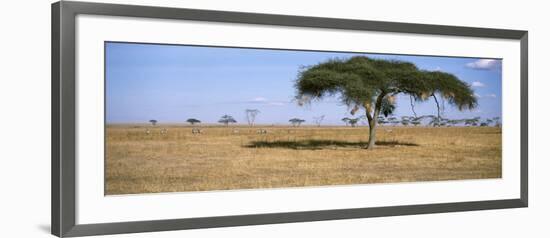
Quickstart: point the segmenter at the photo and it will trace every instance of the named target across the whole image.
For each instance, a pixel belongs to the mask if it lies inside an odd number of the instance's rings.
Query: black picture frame
[[[344,219],[450,212],[528,207],[528,31],[419,24],[357,20],[248,13],[128,5],[61,1],[52,4],[51,62],[52,120],[51,180],[52,184],[51,199],[51,233],[60,237],[65,237],[188,229],[252,225]],[[520,197],[516,199],[412,205],[330,210],[209,217],[92,224],[76,224],[75,184],[75,138],[75,111],[75,17],[80,14],[203,21],[320,28],[439,35],[493,38],[518,40],[520,44],[521,76],[521,166]]]

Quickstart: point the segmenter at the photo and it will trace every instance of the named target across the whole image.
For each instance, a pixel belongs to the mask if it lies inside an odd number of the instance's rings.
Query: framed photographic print
[[[528,203],[527,176],[527,44],[527,31],[246,13],[63,1],[52,4],[52,234],[63,237],[249,225],[526,207]]]

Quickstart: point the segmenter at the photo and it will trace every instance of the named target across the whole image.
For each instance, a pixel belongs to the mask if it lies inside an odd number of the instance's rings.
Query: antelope
[[[267,134],[267,130],[265,129],[259,129],[255,132],[258,134]]]
[[[168,132],[166,128],[162,128],[160,132],[161,136],[162,135],[168,134],[166,133]]]
[[[240,131],[236,128],[233,128],[232,133],[234,134],[238,134],[239,132]]]
[[[192,134],[195,134],[193,135],[198,134],[202,134],[202,130],[198,128],[193,128],[192,130]]]
[[[145,131],[146,135],[150,135],[151,133],[150,129],[148,127]]]

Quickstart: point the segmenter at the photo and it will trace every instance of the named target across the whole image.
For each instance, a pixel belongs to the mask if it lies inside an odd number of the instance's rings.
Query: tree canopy
[[[197,119],[194,118],[190,118],[185,121],[193,125],[199,123],[201,123],[201,121]]]
[[[246,118],[249,125],[249,126],[253,126],[256,118],[256,116],[261,112],[257,109],[246,109],[245,112]]]
[[[470,85],[460,80],[454,75],[447,72],[422,70],[412,63],[403,61],[376,59],[363,56],[357,56],[345,59],[333,59],[311,66],[303,68],[298,74],[295,84],[297,91],[296,99],[300,105],[316,100],[320,100],[328,96],[338,95],[341,101],[352,109],[350,113],[354,114],[361,108],[365,109],[370,129],[368,148],[372,148],[374,144],[375,127],[380,113],[387,116],[393,112],[396,106],[395,96],[400,93],[410,95],[415,101],[425,101],[432,97],[437,100],[436,94],[446,101],[451,105],[456,106],[459,110],[472,109],[477,106],[477,100]]]
[[[226,125],[227,127],[229,123],[235,123],[237,122],[232,116],[228,115],[223,115],[218,122]]]
[[[298,118],[293,118],[288,121],[294,126],[300,126],[301,123],[305,122],[305,120]]]

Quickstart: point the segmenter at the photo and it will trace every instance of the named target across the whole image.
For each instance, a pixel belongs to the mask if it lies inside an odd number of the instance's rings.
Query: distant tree
[[[440,117],[439,122],[439,126],[449,126],[449,119]]]
[[[417,126],[421,124],[421,121],[416,120],[412,120],[414,121],[411,121],[411,125],[412,124],[415,126]]]
[[[227,126],[231,123],[235,123],[237,122],[232,116],[228,115],[223,115],[218,122],[223,124]]]
[[[398,124],[399,122],[396,117],[388,117],[388,123],[392,124],[392,126],[394,126]]]
[[[440,116],[436,116],[430,115],[429,118],[431,119],[428,123],[428,125],[435,127],[439,127],[441,124],[441,118]]]
[[[313,118],[315,123],[319,128],[321,125],[321,124],[325,117],[325,115],[320,115],[322,116],[314,117]]]
[[[341,119],[346,125],[347,126],[348,126],[350,122],[349,122],[351,119],[347,117],[345,117]]]
[[[438,113],[437,117],[432,115],[428,116],[431,120],[428,124],[434,127],[438,127],[447,125],[448,121],[448,119],[443,118],[439,112]]]
[[[494,126],[496,127],[500,127],[501,126],[500,117],[494,117],[492,118],[494,122]]]
[[[249,126],[254,126],[254,124],[256,117],[260,112],[258,109],[246,109],[245,112],[247,121]]]
[[[464,119],[464,121],[465,125],[470,126],[478,126],[480,119],[480,117],[476,117],[474,118],[468,119]]]
[[[382,125],[389,123],[387,122],[385,117],[379,116],[378,121],[379,124]]]
[[[488,126],[494,123],[494,120],[491,118],[486,118],[484,123],[483,121],[482,124],[485,123],[484,127],[485,126]],[[482,126],[481,123],[480,126]]]
[[[301,123],[305,122],[305,120],[297,118],[293,118],[288,121],[295,127],[299,127],[301,124]]]
[[[494,124],[496,127],[499,122],[498,119],[500,119],[496,117],[494,118],[486,118],[485,121],[480,123],[480,126],[485,127],[489,126],[493,124]]]
[[[350,125],[352,127],[356,127],[359,122],[364,118],[362,117],[352,118],[344,117],[346,118],[342,118],[342,121],[346,123],[346,126]]]
[[[422,123],[421,119],[422,121],[422,118],[415,116],[413,117],[411,117],[410,122],[412,124],[415,126],[417,126],[421,124]]]
[[[455,126],[461,123],[463,123],[463,120],[454,119],[450,119],[449,121],[448,119],[448,124],[452,125],[450,126]]]
[[[356,127],[357,123],[359,122],[361,118],[353,118],[349,120],[349,124],[353,127]]]
[[[402,116],[401,119],[401,123],[403,126],[407,126],[411,123],[410,118],[411,117],[406,116]]]
[[[154,127],[156,125],[158,121],[153,119],[149,120],[149,121]]]
[[[193,118],[188,118],[186,122],[190,123],[192,125],[196,124],[201,123],[201,121],[197,119]]]

